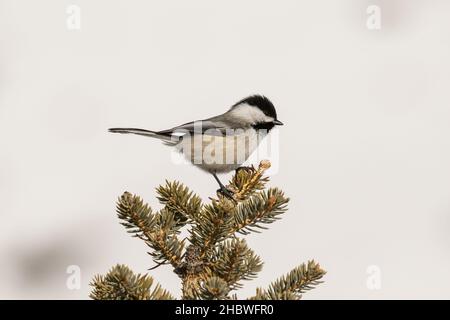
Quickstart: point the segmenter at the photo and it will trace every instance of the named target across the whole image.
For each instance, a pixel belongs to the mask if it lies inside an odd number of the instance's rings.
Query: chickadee
[[[276,125],[284,125],[277,118],[275,107],[269,99],[260,95],[252,95],[238,102],[223,114],[206,119],[190,122],[168,129],[160,131],[155,131],[133,128],[110,128],[108,132],[127,134],[135,134],[159,139],[167,145],[174,146],[194,165],[212,174],[220,187],[218,191],[227,196],[233,195],[221,182],[216,173],[226,173],[238,169],[258,146],[263,137]]]

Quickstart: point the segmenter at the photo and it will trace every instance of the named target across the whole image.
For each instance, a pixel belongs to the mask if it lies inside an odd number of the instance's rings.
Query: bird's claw
[[[230,199],[234,199],[234,193],[230,190],[225,187],[221,187],[221,188],[217,190],[217,193],[219,193],[226,197]]]

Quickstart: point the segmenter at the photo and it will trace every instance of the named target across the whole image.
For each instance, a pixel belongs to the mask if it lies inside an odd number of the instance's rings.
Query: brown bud
[[[259,169],[262,170],[266,170],[270,168],[271,166],[271,164],[269,160],[262,160],[259,165]]]

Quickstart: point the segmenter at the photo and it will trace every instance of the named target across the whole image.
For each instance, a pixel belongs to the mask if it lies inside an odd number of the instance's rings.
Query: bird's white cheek
[[[253,106],[251,106],[247,104],[242,104],[234,109],[232,112],[233,116],[241,121],[245,123],[249,123],[254,124],[260,122],[268,122],[273,120],[273,118],[269,117],[268,117],[259,109]]]

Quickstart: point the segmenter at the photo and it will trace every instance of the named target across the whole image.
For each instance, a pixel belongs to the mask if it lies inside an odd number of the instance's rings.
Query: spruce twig
[[[165,205],[168,210],[174,213],[176,218],[182,222],[187,222],[187,219],[191,219],[192,221],[196,221],[198,212],[202,206],[201,199],[181,183],[176,181],[174,182],[170,182],[166,180],[166,185],[158,187],[156,190],[158,194],[157,198],[161,203]]]
[[[134,236],[144,241],[150,249],[149,253],[156,264],[155,268],[169,263],[182,282],[181,299],[237,299],[236,290],[242,288],[243,281],[255,279],[264,262],[248,246],[245,240],[241,237],[253,232],[260,232],[279,219],[286,212],[289,200],[282,191],[276,188],[265,189],[269,179],[263,175],[270,166],[270,162],[263,160],[256,169],[251,167],[238,170],[227,187],[234,195],[232,200],[221,195],[204,205],[201,199],[180,182],[168,182],[157,188],[157,198],[163,206],[159,211],[155,212],[139,197],[126,192],[117,201],[117,213],[122,225]],[[175,299],[148,275],[136,275],[124,265],[117,265],[104,276],[95,276],[91,284],[93,288],[90,296],[94,299]],[[300,299],[303,293],[319,284],[325,273],[317,263],[311,261],[299,266],[275,281],[266,289],[258,288],[255,295],[248,299]],[[190,235],[180,241],[178,237],[183,229]]]
[[[181,260],[182,251],[184,247],[184,242],[178,240],[176,235],[179,231],[179,227],[176,222],[174,214],[166,210],[161,210],[161,212],[154,214],[149,206],[142,201],[140,197],[134,196],[126,192],[118,199],[117,208],[118,217],[122,220],[121,224],[127,228],[128,232],[132,234],[145,242],[153,251],[149,252],[156,264],[163,264],[170,263],[175,268],[180,264]]]
[[[94,288],[90,295],[91,298],[97,300],[173,300],[174,298],[169,292],[165,290],[158,284],[154,285],[154,281],[152,277],[145,275],[137,274],[136,276],[127,266],[121,265],[116,265],[104,276],[95,276],[91,284]]]
[[[296,300],[301,299],[303,293],[321,283],[320,279],[324,276],[326,272],[322,270],[319,264],[312,260],[306,264],[302,264],[294,269],[284,276],[281,277],[272,283],[266,291],[258,288],[255,296],[248,299],[265,300]]]

